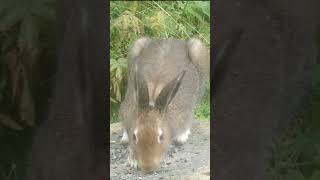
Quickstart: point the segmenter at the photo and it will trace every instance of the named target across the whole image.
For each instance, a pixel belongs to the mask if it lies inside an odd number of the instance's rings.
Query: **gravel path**
[[[176,146],[172,145],[162,162],[160,169],[152,174],[145,174],[142,172],[131,168],[127,163],[128,150],[126,146],[120,144],[122,132],[120,123],[111,124],[110,139],[110,164],[111,180],[118,180],[127,179],[138,180],[142,179],[145,180],[162,179],[205,180],[210,179],[210,123],[207,121],[196,121],[191,131],[191,134],[188,141],[183,146]]]

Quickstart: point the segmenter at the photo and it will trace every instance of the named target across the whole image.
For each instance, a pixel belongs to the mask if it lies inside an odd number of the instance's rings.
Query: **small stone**
[[[176,153],[177,152],[177,148],[174,148],[173,151],[173,153]]]
[[[187,162],[187,159],[185,159],[184,162]]]
[[[138,177],[138,179],[142,179],[142,177]]]

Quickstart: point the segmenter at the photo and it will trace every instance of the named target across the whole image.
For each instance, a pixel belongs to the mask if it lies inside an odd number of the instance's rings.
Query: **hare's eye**
[[[134,131],[133,135],[133,139],[135,142],[136,144],[138,140],[137,137],[138,129],[136,128]]]
[[[158,142],[159,144],[162,143],[163,139],[164,138],[162,134],[158,136]]]
[[[163,141],[163,137],[164,139],[163,135],[160,135],[160,141]]]
[[[158,128],[158,135],[157,140],[159,144],[162,142],[163,138],[163,132],[161,128]]]
[[[136,141],[136,136],[137,135],[133,134],[133,140]]]

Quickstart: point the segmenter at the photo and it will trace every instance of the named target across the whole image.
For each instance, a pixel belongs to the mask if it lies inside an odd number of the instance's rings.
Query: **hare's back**
[[[164,84],[168,83],[182,71],[186,69],[187,65],[190,61],[187,50],[185,41],[173,39],[167,39],[165,40],[152,41],[148,46],[144,48],[140,55],[136,60],[138,65],[141,72],[148,81],[157,81]]]

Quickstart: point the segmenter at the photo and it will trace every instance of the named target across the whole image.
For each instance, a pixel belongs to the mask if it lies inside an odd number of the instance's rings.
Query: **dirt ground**
[[[184,145],[180,146],[171,145],[161,164],[161,168],[152,174],[146,174],[129,166],[127,162],[128,150],[127,146],[121,145],[120,141],[122,134],[122,129],[120,123],[111,124],[110,137],[110,176],[112,180],[122,180],[126,179],[139,180],[172,179],[177,180],[181,179],[186,180],[205,180],[210,179],[210,123],[207,121],[195,121],[193,128],[191,130],[191,134],[188,141]]]

